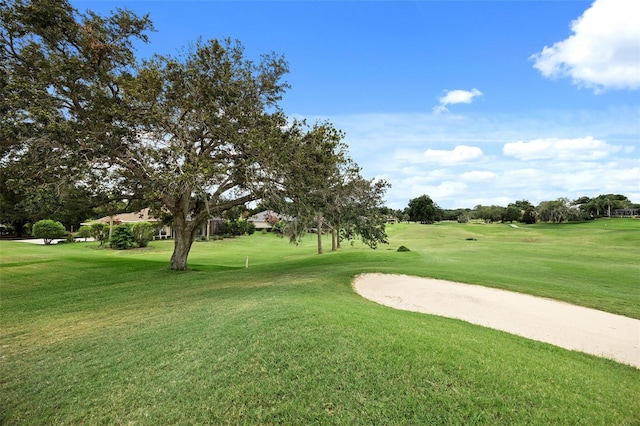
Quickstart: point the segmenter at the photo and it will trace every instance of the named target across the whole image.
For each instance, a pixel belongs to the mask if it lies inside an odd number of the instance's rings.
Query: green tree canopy
[[[0,127],[2,146],[2,186],[11,190],[12,199],[24,204],[50,194],[47,204],[53,207],[62,202],[96,202],[89,207],[135,203],[167,214],[173,225],[175,248],[169,264],[171,269],[186,270],[189,251],[204,222],[212,216],[226,216],[252,201],[304,193],[300,188],[307,184],[301,212],[315,211],[319,219],[339,204],[328,188],[336,189],[341,175],[341,132],[322,124],[311,132],[300,132],[300,125],[290,123],[277,104],[289,85],[283,80],[289,66],[281,55],[268,52],[257,61],[247,58],[240,42],[228,40],[197,41],[176,56],[157,56],[140,63],[132,52],[135,40],[145,41],[152,26],[148,16],[139,17],[129,11],[119,9],[109,15],[79,14],[68,1],[12,0],[0,13],[0,94],[3,100]],[[300,180],[289,179],[292,166]],[[312,156],[308,162],[297,153],[301,151]]]
[[[441,210],[437,204],[426,194],[410,200],[407,211],[410,221],[425,223],[431,223],[441,219]]]
[[[3,165],[8,177],[3,181],[15,188],[39,188],[60,198],[51,188],[83,188],[89,197],[104,203],[113,200],[143,200],[147,205],[168,210],[172,217],[175,235],[175,250],[170,262],[171,269],[186,269],[189,249],[202,223],[213,213],[217,214],[263,196],[275,175],[278,147],[286,120],[276,105],[288,85],[280,80],[289,69],[280,55],[267,54],[257,63],[245,58],[242,44],[228,40],[195,43],[180,56],[155,57],[141,65],[136,62],[132,47],[136,39],[147,41],[146,32],[152,29],[150,20],[121,9],[105,17],[92,13],[80,14],[66,1],[53,2],[15,0],[2,10],[0,91],[5,102],[0,131],[3,142]]]
[[[125,119],[130,110],[123,102],[122,83],[130,77],[135,61],[132,49],[134,40],[147,41],[146,32],[152,28],[148,17],[138,17],[127,10],[119,10],[104,18],[93,13],[80,14],[67,1],[15,0],[3,3],[0,13],[0,96],[3,100],[0,113],[1,166],[3,171],[0,181],[16,210],[9,213],[15,221],[26,221],[45,215],[76,223],[80,216],[89,208],[102,202],[111,196],[133,198],[135,194],[110,193],[113,186],[104,185],[110,170],[107,158],[116,154],[117,148],[127,142],[123,136],[130,132]],[[0,209],[5,213],[4,202]]]
[[[545,201],[539,203],[536,209],[538,219],[545,222],[549,222],[562,223],[562,222],[577,219],[579,215],[579,210],[573,206],[569,199],[565,198],[558,198],[557,200]]]
[[[483,220],[488,223],[498,222],[502,220],[504,214],[505,208],[501,206],[494,205],[488,206],[477,205],[475,208],[475,217]]]
[[[360,169],[349,157],[343,133],[335,128],[329,121],[316,123],[308,129],[305,122],[294,122],[291,127],[293,144],[283,155],[286,159],[286,171],[282,182],[283,192],[280,197],[280,204],[276,201],[277,209],[294,219],[283,229],[292,242],[297,242],[311,227],[317,230],[318,254],[323,253],[321,233],[325,230],[332,234],[332,250],[338,250],[341,235],[349,239],[359,238],[374,249],[379,242],[386,243],[385,219],[379,210],[382,206],[384,193],[388,185],[385,181],[365,180],[360,174]]]
[[[594,198],[582,197],[575,200],[573,204],[578,206],[584,217],[588,218],[592,218],[604,216],[609,217],[614,209],[630,208],[634,205],[626,196],[619,194],[602,194]]]
[[[321,234],[324,229],[330,229],[332,225],[328,220],[330,215],[334,213],[338,199],[338,190],[343,170],[352,164],[348,156],[346,144],[343,142],[344,134],[328,122],[319,122],[308,128],[305,121],[296,121],[291,126],[292,143],[282,154],[286,160],[286,171],[282,185],[282,193],[274,201],[278,210],[295,219],[284,230],[292,242],[296,242],[311,228],[316,228],[318,236],[317,242],[319,254],[323,253]]]
[[[523,216],[524,209],[523,209],[514,203],[510,203],[503,211],[501,217],[502,222],[506,222],[521,221]]]
[[[43,239],[45,244],[47,245],[51,244],[52,240],[58,238],[62,238],[66,236],[66,231],[63,225],[59,222],[49,219],[44,219],[33,224],[32,233],[34,237]]]
[[[125,97],[136,113],[132,118],[131,127],[137,126],[138,132],[128,143],[126,149],[117,156],[115,166],[125,185],[132,189],[144,187],[144,198],[150,205],[161,206],[172,215],[175,246],[170,262],[170,269],[185,270],[190,249],[202,226],[212,215],[220,216],[233,208],[261,198],[268,192],[282,170],[277,154],[286,139],[286,117],[279,111],[277,102],[288,85],[280,80],[288,69],[283,57],[273,54],[264,55],[258,64],[244,57],[244,48],[239,42],[213,40],[208,42],[198,42],[179,57],[156,57],[142,65],[137,76],[127,88]]]

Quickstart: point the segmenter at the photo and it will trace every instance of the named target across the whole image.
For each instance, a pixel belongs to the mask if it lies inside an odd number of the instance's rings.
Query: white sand
[[[503,331],[568,349],[604,357],[640,368],[640,320],[635,319],[548,299],[486,287],[402,275],[364,274],[356,278],[353,285],[356,292],[368,299],[384,305],[399,309],[425,313],[463,320],[475,324]]]

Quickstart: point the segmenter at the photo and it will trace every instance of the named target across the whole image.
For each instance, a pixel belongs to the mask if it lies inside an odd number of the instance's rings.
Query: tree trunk
[[[323,254],[322,243],[322,231],[321,233],[322,227],[322,215],[318,212],[317,219],[317,234],[318,250],[318,254]]]
[[[192,223],[188,223],[185,217],[180,215],[176,215],[173,222],[174,232],[174,251],[170,260],[169,270],[186,271],[187,269],[187,259],[193,242],[195,237],[194,227]]]
[[[335,228],[331,228],[332,244],[332,251],[337,251],[337,239],[336,230]]]
[[[187,260],[188,256],[192,243],[190,236],[186,235],[179,236],[177,232],[174,241],[174,251],[172,255],[170,260],[170,264],[169,268],[172,270],[183,271],[187,271]]]

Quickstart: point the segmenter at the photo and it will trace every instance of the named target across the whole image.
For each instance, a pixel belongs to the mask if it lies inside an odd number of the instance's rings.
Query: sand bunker
[[[353,285],[356,292],[368,299],[384,305],[399,309],[425,313],[463,320],[475,324],[503,331],[568,349],[604,357],[640,368],[640,320],[630,318],[553,300],[503,290],[439,280],[399,275],[375,274],[365,274],[357,277]]]

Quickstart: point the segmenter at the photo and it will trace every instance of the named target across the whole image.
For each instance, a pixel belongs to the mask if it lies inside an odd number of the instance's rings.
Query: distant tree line
[[[504,222],[519,222],[529,224],[540,222],[560,223],[569,221],[590,220],[603,217],[612,217],[617,209],[640,209],[640,204],[634,204],[626,196],[619,194],[605,194],[592,198],[584,196],[574,200],[562,198],[540,202],[537,206],[526,200],[519,200],[505,206],[491,205],[477,205],[473,208],[445,209],[440,208],[427,194],[410,200],[407,208],[392,213],[400,220],[405,220],[422,223],[431,223],[442,220],[454,220],[463,223],[473,219],[480,219],[487,223]]]

